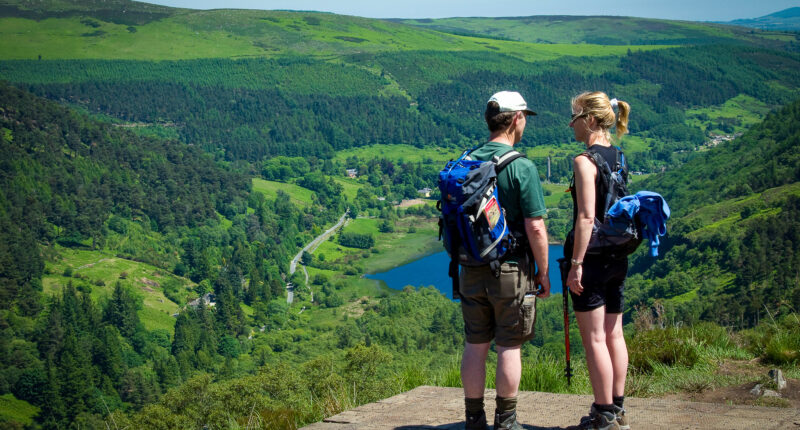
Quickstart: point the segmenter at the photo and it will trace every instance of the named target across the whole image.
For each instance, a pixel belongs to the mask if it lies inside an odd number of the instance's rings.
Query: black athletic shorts
[[[581,283],[584,289],[580,296],[570,292],[573,303],[573,309],[577,312],[584,312],[593,310],[604,305],[606,306],[606,313],[622,313],[624,305],[624,282],[626,278],[628,266],[628,258],[616,259],[587,256],[584,261]]]

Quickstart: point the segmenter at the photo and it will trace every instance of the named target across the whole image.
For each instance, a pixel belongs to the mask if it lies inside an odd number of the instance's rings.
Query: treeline
[[[566,58],[532,64],[507,56],[483,53],[397,52],[372,56],[356,55],[346,58],[347,65],[337,65],[304,58],[229,60],[222,59],[160,62],[78,60],[64,61],[7,61],[0,63],[0,75],[42,96],[84,106],[91,112],[106,114],[122,120],[173,125],[182,141],[199,145],[219,159],[255,162],[280,155],[331,158],[335,150],[376,143],[405,143],[422,147],[430,145],[468,147],[485,139],[486,131],[481,116],[487,96],[502,87],[522,91],[539,115],[530,123],[523,144],[560,146],[574,139],[568,125],[570,98],[582,91],[600,89],[632,104],[631,132],[655,144],[630,159],[635,170],[651,171],[681,163],[689,152],[707,139],[699,128],[686,125],[685,108],[718,104],[743,93],[773,106],[788,102],[799,80],[800,60],[793,54],[735,45],[708,45],[701,48],[681,48],[629,53],[619,58]],[[562,156],[555,159],[553,175],[558,178],[570,176]],[[394,82],[410,94],[410,99],[395,88]],[[374,74],[364,69],[381,70]]]
[[[592,64],[586,64],[585,69],[545,67],[535,77],[512,70],[495,71],[481,70],[466,72],[451,82],[436,82],[419,93],[420,109],[440,121],[453,125],[470,139],[479,141],[484,138],[485,126],[476,118],[463,115],[463,111],[482,112],[485,95],[499,88],[514,88],[526,95],[539,115],[529,122],[523,144],[558,145],[573,140],[568,124],[571,97],[583,91],[599,89],[631,104],[632,110],[629,128],[638,136],[655,139],[657,143],[649,151],[637,153],[631,160],[632,169],[651,171],[658,165],[677,165],[680,160],[675,151],[693,149],[705,140],[702,130],[685,125],[684,108],[720,103],[740,93],[747,94],[769,103],[780,104],[790,101],[791,94],[774,89],[767,81],[779,81],[794,86],[789,82],[796,81],[799,62],[797,56],[778,52],[767,52],[732,46],[687,48],[630,53],[619,60],[619,70],[593,72]],[[557,163],[554,174],[566,177]],[[773,61],[781,66],[766,66],[767,61]],[[653,92],[654,84],[661,90]]]
[[[320,93],[340,96],[375,95],[388,83],[381,76],[347,64],[334,64],[301,57],[286,57],[281,59],[251,58],[234,60],[221,58],[167,61],[105,60],[48,60],[44,61],[18,60],[0,61],[0,77],[14,83],[37,84],[59,83],[68,84],[100,82],[133,83],[142,81],[229,88],[266,89],[281,87],[292,93],[311,95]]]
[[[633,260],[629,285],[631,309],[640,304],[651,305],[656,301],[664,303],[672,318],[689,322],[704,320],[737,327],[752,327],[769,313],[788,313],[800,309],[800,282],[797,277],[800,266],[796,248],[800,235],[800,194],[796,185],[800,180],[800,158],[796,150],[800,142],[800,100],[769,116],[738,139],[696,156],[679,169],[647,180],[640,187],[661,192],[674,210],[675,221],[670,223],[670,233],[660,248],[661,258],[655,261],[641,254]],[[683,299],[666,300],[678,296]]]
[[[200,146],[220,159],[256,161],[279,155],[331,158],[334,150],[376,143],[406,143],[422,146],[431,142],[446,143],[459,134],[451,127],[439,125],[412,109],[408,100],[400,97],[312,95],[289,93],[275,89],[251,89],[151,81],[130,82],[103,82],[29,85],[28,90],[48,98],[84,104],[92,112],[104,113],[128,121],[153,123],[169,121],[176,123],[182,140]]]
[[[343,246],[355,248],[366,249],[371,249],[374,245],[374,237],[370,234],[363,234],[352,232],[341,232],[338,237],[338,243]]]

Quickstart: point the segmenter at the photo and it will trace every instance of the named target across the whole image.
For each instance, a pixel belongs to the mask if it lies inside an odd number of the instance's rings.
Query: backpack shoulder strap
[[[516,159],[525,157],[525,155],[517,151],[512,149],[500,157],[494,157],[492,161],[496,164],[495,171],[496,173],[500,173],[503,169]]]
[[[592,151],[591,148],[580,155],[585,154],[596,166],[598,170],[598,183],[602,183],[603,188],[606,192],[605,200],[603,203],[603,213],[607,212],[613,198],[612,191],[612,168],[605,159],[596,151]],[[619,165],[621,151],[618,150],[616,156],[617,160],[615,164]],[[598,217],[598,213],[594,216]]]

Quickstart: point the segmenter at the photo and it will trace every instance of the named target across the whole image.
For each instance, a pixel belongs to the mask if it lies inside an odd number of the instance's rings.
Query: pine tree
[[[122,286],[120,282],[117,282],[111,297],[104,313],[103,320],[115,326],[120,332],[124,336],[130,339],[140,328],[140,321],[137,312],[138,307],[136,300],[128,290]]]

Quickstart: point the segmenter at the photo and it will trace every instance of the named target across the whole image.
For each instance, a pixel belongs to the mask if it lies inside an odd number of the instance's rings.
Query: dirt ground
[[[686,400],[700,402],[743,405],[760,406],[800,408],[800,380],[786,378],[787,384],[785,388],[779,391],[781,398],[758,396],[749,393],[757,384],[762,384],[764,388],[776,391],[767,381],[769,381],[768,374],[770,367],[756,362],[738,361],[727,361],[721,365],[718,373],[722,375],[743,375],[750,381],[739,385],[713,388],[694,393],[686,392],[664,396],[665,399],[676,400]]]
[[[402,200],[397,206],[397,207],[402,208],[423,204],[425,203],[425,199],[412,199],[408,200]]]

